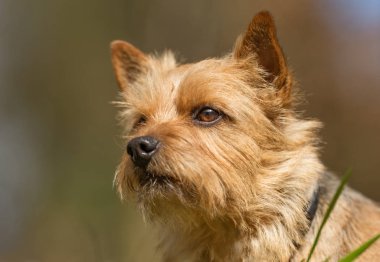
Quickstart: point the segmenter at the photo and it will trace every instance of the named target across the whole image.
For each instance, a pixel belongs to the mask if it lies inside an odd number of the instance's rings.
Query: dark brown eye
[[[204,107],[195,112],[194,120],[198,123],[204,125],[211,125],[216,123],[222,118],[222,114],[219,111],[209,107]]]
[[[135,128],[145,123],[146,123],[146,117],[144,116],[142,116],[135,122],[134,127]]]

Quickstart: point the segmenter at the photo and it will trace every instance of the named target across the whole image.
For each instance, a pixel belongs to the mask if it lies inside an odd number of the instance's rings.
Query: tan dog
[[[122,198],[134,196],[143,215],[159,227],[162,239],[159,246],[165,261],[299,261],[306,258],[326,208],[337,186],[337,179],[326,171],[318,156],[318,138],[316,134],[321,125],[318,121],[302,119],[294,109],[296,98],[291,74],[277,39],[273,20],[269,12],[261,12],[254,17],[245,34],[238,39],[231,54],[221,58],[209,59],[192,64],[178,65],[172,53],[168,52],[159,57],[144,54],[129,43],[118,41],[112,42],[112,60],[121,93],[121,120],[124,128],[127,149],[115,176],[115,183]],[[374,203],[351,189],[346,188],[321,236],[313,260],[321,261],[329,257],[335,261],[380,231],[380,208]],[[362,261],[380,261],[380,247],[379,242],[361,256]]]

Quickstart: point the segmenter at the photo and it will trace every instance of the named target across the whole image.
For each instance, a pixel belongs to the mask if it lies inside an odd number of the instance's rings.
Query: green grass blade
[[[343,258],[338,261],[341,262],[349,262],[353,261],[358,257],[364,252],[373,244],[379,239],[380,239],[380,234],[377,235],[366,242],[358,248]]]
[[[313,244],[306,261],[309,262],[314,252],[320,237],[322,230],[328,219],[335,206],[336,203],[341,194],[351,175],[351,170],[349,169],[343,177],[331,201],[324,216],[321,224],[316,236]]]

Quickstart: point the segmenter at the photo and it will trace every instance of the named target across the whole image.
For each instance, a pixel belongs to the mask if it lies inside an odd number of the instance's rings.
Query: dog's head
[[[314,129],[319,125],[315,122],[298,120],[292,108],[292,78],[277,39],[274,23],[269,13],[262,12],[255,16],[244,35],[238,39],[231,54],[221,58],[204,60],[197,63],[178,65],[170,52],[157,56],[147,55],[130,44],[122,41],[112,42],[112,61],[120,89],[121,101],[116,103],[121,107],[120,117],[124,132],[126,150],[116,174],[115,183],[121,196],[133,195],[146,215],[156,217],[185,217],[189,221],[193,216],[211,219],[218,217],[250,223],[266,223],[274,216],[283,212],[280,205],[294,197],[302,198],[315,176],[293,176],[301,172],[298,162],[305,159],[316,160],[314,144]],[[296,204],[295,209],[302,209],[303,202],[299,208]]]

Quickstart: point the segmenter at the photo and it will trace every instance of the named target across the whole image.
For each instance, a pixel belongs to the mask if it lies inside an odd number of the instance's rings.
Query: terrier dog
[[[300,261],[306,258],[316,234],[327,206],[339,183],[336,178],[327,171],[319,159],[317,130],[322,126],[318,121],[303,119],[295,110],[298,94],[294,91],[292,75],[277,39],[275,25],[269,12],[261,12],[254,17],[245,34],[238,38],[231,53],[221,58],[207,59],[196,63],[179,65],[170,51],[158,56],[145,54],[127,42],[115,41],[111,44],[112,60],[121,95],[120,114],[126,145],[126,151],[116,172],[115,183],[121,198],[133,197],[145,218],[157,225],[162,238],[159,247],[162,252],[164,261]],[[380,207],[352,189],[346,188],[323,231],[313,257],[316,262],[329,258],[334,262],[380,231]],[[379,242],[360,257],[364,261],[380,261],[380,247]]]

